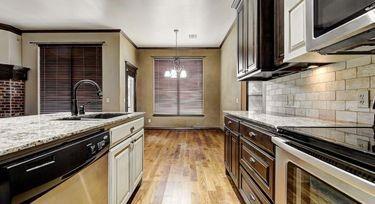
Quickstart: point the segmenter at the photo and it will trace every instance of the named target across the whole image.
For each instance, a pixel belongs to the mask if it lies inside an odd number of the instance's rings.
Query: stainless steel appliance
[[[375,203],[375,154],[374,129],[370,128],[280,128],[281,137],[275,137],[271,139],[276,145],[276,182],[275,203],[280,204],[327,203],[339,203],[343,204],[358,203]]]
[[[100,131],[61,145],[5,164],[0,167],[0,203],[28,203],[32,202],[39,203],[106,203],[108,199],[108,160],[107,153],[109,149],[109,133]]]
[[[308,51],[318,51],[323,54],[368,54],[375,53],[375,0],[306,0],[306,27],[306,44]]]

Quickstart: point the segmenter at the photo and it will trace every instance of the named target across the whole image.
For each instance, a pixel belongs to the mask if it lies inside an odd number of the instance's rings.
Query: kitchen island
[[[143,174],[144,128],[144,113],[125,113],[113,112],[111,113],[91,113],[84,115],[72,116],[68,113],[62,113],[6,118],[0,119],[0,193],[0,203],[69,203],[73,202],[86,203],[122,203],[127,202],[141,184]]]
[[[80,135],[91,132],[94,132],[101,129],[109,129],[112,127],[143,117],[144,113],[140,112],[132,113],[108,119],[94,120],[59,120],[70,116],[70,113],[65,113],[47,114],[26,116],[7,118],[0,118],[0,164],[34,152],[38,151],[72,140],[79,138]]]

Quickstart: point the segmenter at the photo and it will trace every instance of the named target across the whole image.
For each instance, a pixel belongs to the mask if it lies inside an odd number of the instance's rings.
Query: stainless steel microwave
[[[308,51],[317,51],[322,54],[375,54],[375,0],[306,0],[306,45]]]

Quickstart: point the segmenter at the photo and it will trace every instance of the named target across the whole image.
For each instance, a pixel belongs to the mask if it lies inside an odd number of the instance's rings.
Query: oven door
[[[276,182],[275,203],[282,204],[296,204],[329,203],[340,203],[344,204],[359,203],[375,203],[375,184],[360,178],[305,153],[287,144],[285,139],[279,137],[275,137],[271,140],[277,145],[276,150]]]
[[[375,1],[373,0],[306,0],[306,41],[307,51],[316,51],[334,44],[369,30],[375,27]]]

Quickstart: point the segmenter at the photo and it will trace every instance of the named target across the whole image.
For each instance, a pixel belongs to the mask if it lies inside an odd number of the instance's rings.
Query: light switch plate
[[[362,90],[358,91],[358,108],[369,108],[370,104],[369,99],[369,91],[367,90]]]

